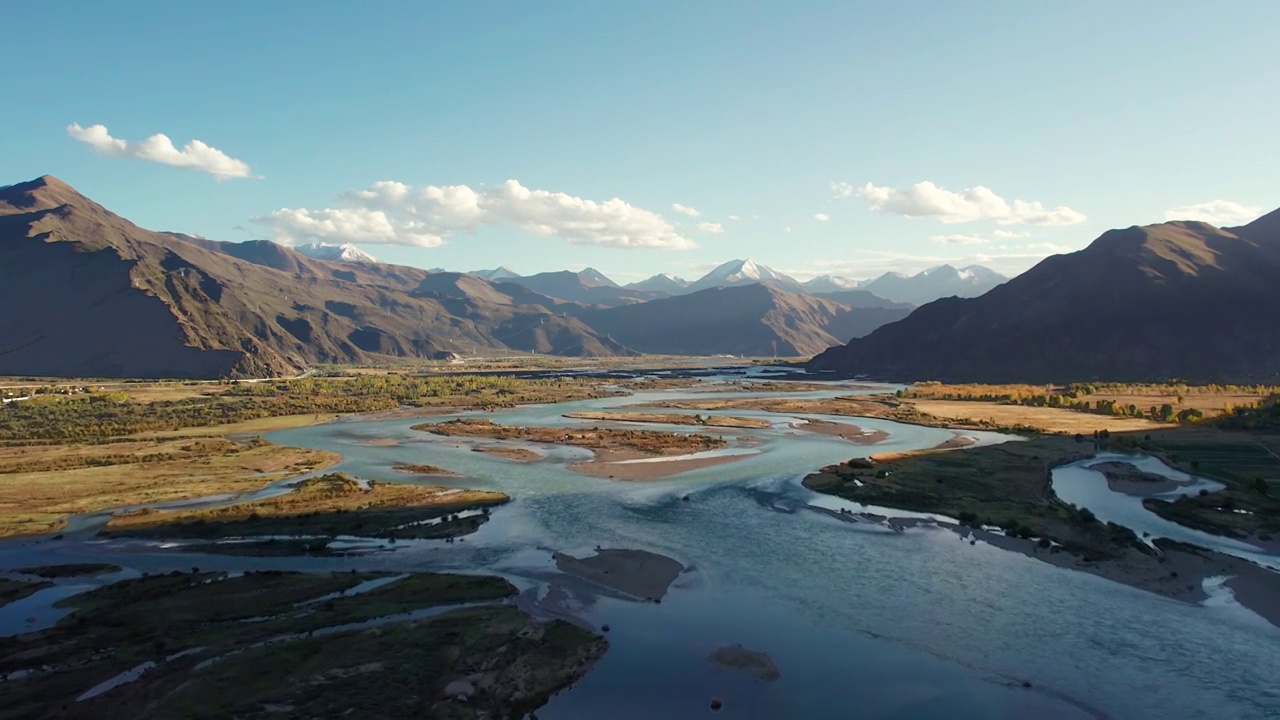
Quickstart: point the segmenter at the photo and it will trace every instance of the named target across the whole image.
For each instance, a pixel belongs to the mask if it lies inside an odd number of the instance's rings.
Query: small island
[[[485,419],[460,419],[445,422],[416,424],[412,429],[447,437],[462,437],[574,446],[592,450],[594,457],[589,461],[570,465],[568,469],[595,476],[626,480],[651,480],[702,467],[734,461],[744,456],[738,455],[679,457],[728,447],[728,440],[704,434],[610,428],[517,427],[497,424]],[[648,462],[659,459],[663,462]]]
[[[204,539],[274,536],[333,537],[348,535],[375,538],[426,539],[453,538],[473,532],[488,519],[488,508],[510,501],[508,496],[499,492],[426,487],[358,480],[343,473],[332,473],[297,482],[292,491],[275,497],[249,502],[195,510],[167,511],[151,509],[121,514],[111,518],[100,534],[116,536]]]

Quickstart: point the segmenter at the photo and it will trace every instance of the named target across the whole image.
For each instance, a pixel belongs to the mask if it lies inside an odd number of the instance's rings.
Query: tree
[[[1269,495],[1269,491],[1270,487],[1268,482],[1260,477],[1255,479],[1254,484],[1255,490],[1260,494],[1265,495]]]

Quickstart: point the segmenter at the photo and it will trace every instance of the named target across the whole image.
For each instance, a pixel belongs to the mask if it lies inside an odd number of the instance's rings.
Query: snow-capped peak
[[[339,262],[354,262],[375,263],[379,261],[375,258],[352,244],[348,243],[337,245],[325,243],[311,243],[303,245],[295,246],[294,250],[313,258]]]

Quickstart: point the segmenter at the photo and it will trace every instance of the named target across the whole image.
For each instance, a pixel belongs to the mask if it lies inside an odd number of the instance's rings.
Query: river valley
[[[610,650],[588,676],[538,711],[538,718],[702,718],[713,696],[724,703],[719,715],[732,718],[1272,718],[1280,716],[1280,630],[1236,603],[1222,583],[1207,583],[1211,599],[1200,605],[1179,602],[1080,572],[1063,569],[928,525],[897,531],[885,524],[847,523],[815,509],[888,512],[808,491],[799,480],[819,467],[856,457],[937,447],[961,435],[980,445],[1020,440],[997,433],[922,427],[878,419],[736,411],[735,415],[767,421],[767,428],[708,428],[700,431],[736,441],[718,453],[735,459],[651,481],[631,482],[588,476],[567,468],[592,457],[587,449],[516,443],[545,457],[532,463],[471,449],[490,442],[412,431],[421,418],[352,418],[269,434],[275,443],[334,451],[345,458],[336,469],[360,478],[502,491],[514,498],[476,532],[456,542],[412,540],[395,543],[350,541],[373,552],[343,557],[235,557],[177,552],[174,543],[96,537],[97,516],[73,523],[64,540],[12,540],[0,544],[0,568],[71,562],[110,562],[127,574],[174,569],[447,570],[501,574],[517,585],[540,611],[609,626]],[[642,602],[557,571],[553,551],[587,557],[597,548],[638,548],[674,558],[685,567],[661,602]],[[1056,470],[1053,485],[1060,496],[1137,531],[1190,542],[1206,539],[1144,510],[1140,500],[1108,490],[1098,474],[1079,464]],[[699,397],[696,391],[681,389],[476,414],[504,425],[590,427],[600,421],[564,418],[565,413],[625,412],[625,406]],[[0,633],[9,635],[46,626],[60,617],[52,602],[108,578],[62,582],[0,609]],[[708,656],[733,643],[769,654],[781,675],[769,683],[716,666]],[[801,429],[807,418],[855,425],[884,439],[868,445]],[[1277,556],[1220,537],[1213,547],[1276,568]],[[423,463],[456,472],[456,476],[415,479],[395,467]],[[819,398],[857,391],[835,389],[786,395]],[[687,425],[649,425],[655,429],[687,433]],[[719,398],[777,395],[722,392]],[[470,415],[433,416],[435,422]]]

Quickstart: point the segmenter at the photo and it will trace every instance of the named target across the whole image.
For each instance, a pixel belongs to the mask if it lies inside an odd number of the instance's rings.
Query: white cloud
[[[1009,239],[1029,237],[1030,233],[1027,232],[1013,231],[1001,229],[996,229],[993,234],[996,238]]]
[[[869,182],[849,193],[861,196],[873,211],[910,217],[935,217],[947,225],[987,219],[1002,224],[1068,225],[1084,222],[1086,216],[1067,207],[1047,208],[1041,203],[1015,200],[1011,203],[987,188],[978,186],[957,192],[949,191],[927,180],[908,187],[899,189],[876,186]],[[839,183],[838,194],[851,186],[847,183]]]
[[[619,248],[647,248],[686,249],[697,245],[684,237],[662,216],[617,199],[598,202],[565,194],[526,188],[514,179],[499,185],[476,190],[464,185],[414,188],[399,182],[381,181],[365,189],[344,193],[340,199],[346,207],[317,210],[284,208],[252,220],[268,228],[277,240],[289,244],[310,239],[337,242],[378,243],[431,247],[443,244],[450,235],[488,225],[512,226],[534,235],[563,238],[572,243]]]
[[[1202,203],[1171,209],[1165,212],[1166,221],[1183,220],[1200,221],[1221,227],[1248,223],[1263,214],[1262,208],[1244,205],[1230,201],[1218,199]]]
[[[988,239],[978,236],[960,234],[934,236],[929,238],[934,242],[951,245],[969,245],[986,244],[990,242]]]
[[[100,124],[83,127],[75,122],[67,127],[67,134],[74,139],[88,144],[101,154],[114,157],[135,157],[177,167],[193,168],[210,174],[219,180],[252,177],[250,166],[243,161],[233,158],[199,140],[191,140],[180,151],[166,135],[157,133],[139,142],[133,143],[112,137],[106,127]]]
[[[851,196],[858,192],[858,189],[848,182],[841,182],[832,182],[831,187],[834,198],[839,199],[846,198]]]
[[[783,230],[784,233],[791,233],[792,231],[792,227],[790,226],[786,226]]]
[[[736,221],[737,221],[741,219],[739,215],[729,215],[727,220]]]
[[[703,222],[705,223],[699,223],[696,227],[699,231],[716,234],[723,233],[724,231],[723,224],[717,223]]]
[[[691,217],[698,217],[702,214],[694,208],[677,203],[672,203],[672,209],[676,212]]]
[[[820,222],[824,222],[829,221],[830,217],[823,213],[817,213],[813,215],[814,219]]]

